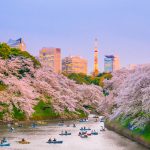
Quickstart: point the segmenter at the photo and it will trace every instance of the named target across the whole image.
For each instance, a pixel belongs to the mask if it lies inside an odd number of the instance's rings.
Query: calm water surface
[[[68,127],[65,125],[62,127],[58,126],[57,123],[49,123],[48,125],[42,126],[37,126],[39,127],[33,129],[29,126],[27,126],[23,128],[16,128],[14,132],[10,133],[6,127],[1,127],[0,130],[0,138],[5,137],[7,137],[12,146],[8,147],[0,147],[0,150],[52,150],[149,150],[134,142],[129,140],[113,132],[108,130],[104,132],[99,131],[100,127],[100,123],[98,122],[94,122],[94,119],[91,118],[89,122],[85,123],[83,123],[75,122],[77,126],[78,127],[74,128],[72,126]],[[79,129],[84,126],[89,127],[92,129],[94,129],[99,132],[99,135],[95,136],[90,136],[90,137],[86,139],[82,139],[78,136],[79,130]],[[59,140],[63,140],[63,144],[59,144],[55,145],[51,144],[47,144],[46,142],[50,137],[54,139],[54,137]],[[70,136],[59,136],[59,134],[62,130],[66,130],[72,133],[72,135]],[[21,140],[23,138],[31,142],[29,145],[22,145],[17,143],[17,141]],[[67,124],[71,124],[74,122],[72,121],[68,122],[67,123]]]

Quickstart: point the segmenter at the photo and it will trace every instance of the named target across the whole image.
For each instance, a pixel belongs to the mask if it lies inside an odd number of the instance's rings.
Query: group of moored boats
[[[82,127],[80,130],[79,134],[78,135],[82,138],[88,138],[88,136],[95,135],[99,135],[97,134],[99,133],[94,130],[89,129],[91,128]],[[90,131],[90,132],[89,133],[89,131]]]

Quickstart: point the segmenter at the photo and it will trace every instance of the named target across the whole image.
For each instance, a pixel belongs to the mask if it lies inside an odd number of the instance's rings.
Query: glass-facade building
[[[114,56],[110,55],[112,56],[105,56],[104,61],[104,71],[107,72],[112,72],[113,70],[113,62]]]
[[[7,43],[11,48],[18,48],[23,51],[27,50],[26,49],[26,46],[22,38],[20,38],[16,40],[10,39],[9,40]]]
[[[111,72],[115,71],[120,69],[120,66],[119,57],[112,55],[106,55],[104,59],[104,72],[108,73]]]

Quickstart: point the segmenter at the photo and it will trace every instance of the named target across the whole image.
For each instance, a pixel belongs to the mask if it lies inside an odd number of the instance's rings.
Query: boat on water
[[[64,142],[62,141],[52,140],[48,140],[47,143],[50,144],[62,144]]]
[[[91,131],[91,135],[98,135],[98,132],[94,132],[96,131],[92,132]]]
[[[82,131],[81,133],[80,131],[78,135],[80,136],[81,135],[87,135],[87,131]]]
[[[88,135],[84,134],[82,135],[81,133],[80,137],[83,138],[88,138]]]
[[[31,127],[34,128],[38,127],[37,126],[37,124],[36,123],[32,123]]]
[[[0,147],[6,146],[10,146],[10,142],[9,144],[6,138],[3,138],[0,143]]]
[[[26,141],[18,141],[19,144],[30,144],[30,142]]]
[[[100,117],[96,115],[94,116],[92,117],[94,118],[98,118]]]
[[[12,127],[10,127],[9,132],[13,132],[15,129]]]
[[[88,119],[80,119],[79,122],[88,122]]]
[[[23,127],[23,124],[18,124],[19,129],[20,128]]]
[[[91,136],[93,134],[89,133],[86,133],[87,136]]]
[[[74,129],[76,126],[74,123],[73,125]]]
[[[58,135],[64,136],[62,135],[68,136],[66,135],[71,135],[71,133],[67,132],[63,132],[60,134]]]
[[[105,128],[101,128],[100,131],[106,131],[106,129]]]
[[[30,142],[25,140],[26,139],[21,139],[23,140],[17,142],[20,144],[30,144]]]
[[[0,143],[0,147],[9,146],[10,146],[10,143]]]
[[[88,131],[92,129],[89,128],[83,127],[82,126],[80,130],[83,131]]]
[[[44,121],[38,121],[36,122],[40,125],[46,125],[48,123]]]
[[[58,126],[64,126],[64,123],[58,123]]]

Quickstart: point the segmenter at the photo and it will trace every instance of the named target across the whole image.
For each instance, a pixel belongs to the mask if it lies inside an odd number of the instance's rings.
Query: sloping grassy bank
[[[138,132],[135,130],[130,130],[127,128],[121,125],[119,122],[115,121],[106,121],[106,123],[105,124],[108,129],[114,131],[119,134],[124,136],[136,142],[145,146],[146,147],[150,148],[150,125],[148,124],[142,132]]]
[[[40,99],[38,103],[34,108],[35,111],[30,119],[33,120],[54,120],[59,119],[57,120],[62,119],[67,120],[76,119],[83,118],[87,117],[87,114],[82,110],[77,110],[74,112],[70,112],[67,108],[63,111],[65,112],[60,113],[56,112],[53,108],[51,102],[51,97],[46,97],[47,100],[45,101],[41,100]]]

